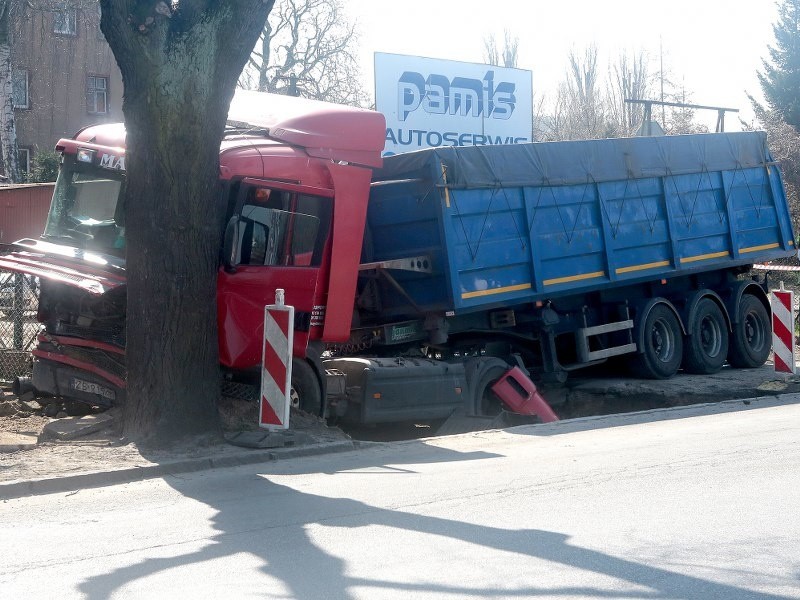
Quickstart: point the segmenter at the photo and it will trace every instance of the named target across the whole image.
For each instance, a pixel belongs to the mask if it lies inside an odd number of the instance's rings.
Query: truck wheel
[[[634,374],[642,378],[661,379],[668,378],[675,374],[680,367],[683,352],[682,333],[676,316],[665,304],[657,304],[652,308],[647,316],[643,325],[643,352],[636,354],[631,363],[631,368]]]
[[[322,397],[321,390],[317,376],[311,366],[304,360],[292,358],[292,371],[290,397],[292,407],[297,408],[310,414],[322,416]]]
[[[503,407],[500,398],[491,390],[491,386],[511,368],[505,361],[497,358],[480,358],[466,368],[466,378],[471,397],[471,402],[467,412],[473,416],[493,417],[501,414]]]
[[[771,327],[770,318],[767,310],[760,300],[752,294],[744,294],[741,299],[738,308],[738,318],[733,328],[728,358],[729,363],[735,368],[753,368],[761,366],[767,361],[771,348]]]
[[[719,371],[727,358],[729,342],[729,337],[726,323],[723,315],[718,305],[709,298],[703,298],[698,304],[688,328],[690,334],[686,339],[683,367],[687,372],[697,374],[710,374]]]

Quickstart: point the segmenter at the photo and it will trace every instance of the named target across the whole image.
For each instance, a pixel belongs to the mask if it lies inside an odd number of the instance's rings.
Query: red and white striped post
[[[275,305],[265,305],[264,339],[262,357],[262,369],[259,420],[260,427],[272,430],[288,429],[289,425],[293,337],[294,307],[284,305],[284,289],[277,289]]]
[[[776,372],[795,374],[796,370],[795,357],[794,325],[795,319],[793,292],[785,290],[782,281],[780,291],[773,291],[771,303],[772,313],[774,367]]]

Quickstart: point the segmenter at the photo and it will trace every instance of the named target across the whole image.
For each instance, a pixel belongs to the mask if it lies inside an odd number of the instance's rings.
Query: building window
[[[31,167],[30,162],[30,149],[26,148],[18,148],[18,156],[19,166],[20,172],[26,176],[26,179],[30,175],[30,171]]]
[[[57,34],[68,35],[72,36],[76,35],[77,12],[75,8],[71,8],[66,0],[57,3],[56,7],[53,13],[53,32]]]
[[[12,73],[12,102],[13,108],[20,109],[25,109],[29,108],[28,77],[28,70],[14,70]]]
[[[87,110],[89,114],[108,114],[108,78],[103,76],[88,76],[87,81]]]

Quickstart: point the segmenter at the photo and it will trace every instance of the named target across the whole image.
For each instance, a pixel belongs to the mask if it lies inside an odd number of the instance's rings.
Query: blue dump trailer
[[[605,362],[624,363],[633,377],[668,378],[681,369],[693,373],[716,373],[727,361],[733,368],[763,365],[770,353],[771,331],[766,283],[747,276],[751,265],[796,254],[795,241],[780,170],[768,151],[763,132],[595,140],[517,145],[438,148],[389,157],[373,176],[351,340],[330,350],[333,357],[327,361],[329,394],[340,415],[368,422],[448,415],[458,404],[474,415],[500,409],[490,385],[513,365],[524,367],[535,381],[564,382],[569,371]]]

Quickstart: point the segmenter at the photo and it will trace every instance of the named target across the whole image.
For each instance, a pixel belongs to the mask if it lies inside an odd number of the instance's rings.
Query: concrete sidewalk
[[[194,447],[144,455],[132,444],[122,444],[106,441],[40,444],[35,450],[0,455],[0,499],[42,494],[71,492],[85,488],[111,485],[183,473],[354,450],[376,444],[349,440],[319,441],[309,437],[298,445],[272,449],[245,449],[227,444],[202,448]],[[664,408],[624,414],[585,417],[546,424],[522,425],[507,430],[529,435],[546,436],[665,420],[689,418],[731,412],[753,410],[788,404],[800,404],[800,393],[779,395],[670,408]],[[427,443],[423,439],[397,443]]]

